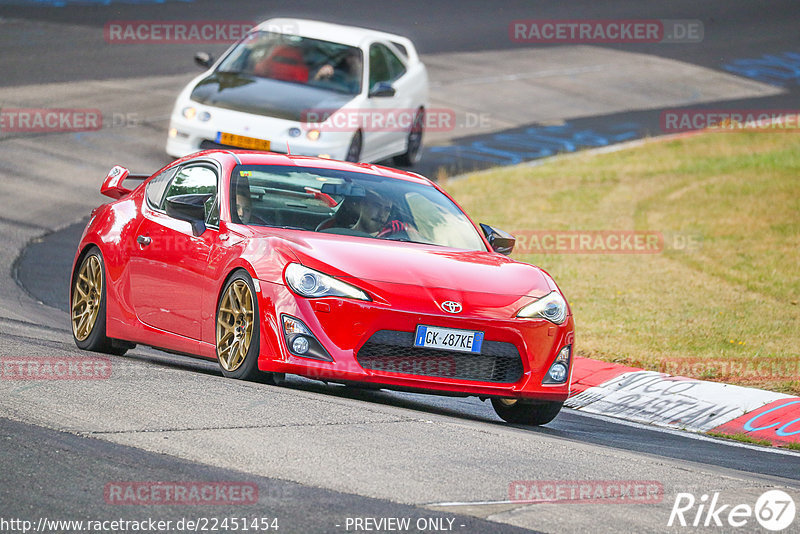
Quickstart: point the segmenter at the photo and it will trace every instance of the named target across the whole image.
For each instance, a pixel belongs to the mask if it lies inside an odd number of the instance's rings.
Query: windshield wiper
[[[313,231],[306,228],[301,227],[286,225],[282,225],[260,224],[256,224],[250,223],[250,225],[265,227],[271,228],[288,229],[308,231]]]

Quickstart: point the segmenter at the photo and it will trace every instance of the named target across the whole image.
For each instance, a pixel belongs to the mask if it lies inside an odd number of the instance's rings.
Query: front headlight
[[[182,114],[185,118],[190,120],[194,119],[197,113],[197,112],[196,108],[189,106],[191,107],[186,107],[182,110]]]
[[[288,286],[296,293],[301,296],[310,298],[327,297],[344,297],[368,301],[372,300],[364,291],[330,276],[296,263],[292,263],[286,268],[285,279]]]
[[[527,305],[517,313],[517,317],[532,318],[543,318],[555,324],[561,324],[566,320],[567,314],[567,305],[565,299],[556,291],[554,291]]]

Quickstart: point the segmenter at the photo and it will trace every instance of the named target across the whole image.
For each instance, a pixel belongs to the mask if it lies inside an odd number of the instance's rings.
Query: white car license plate
[[[416,331],[414,346],[420,347],[441,349],[475,353],[480,353],[484,332],[453,329],[422,325],[418,325]]]

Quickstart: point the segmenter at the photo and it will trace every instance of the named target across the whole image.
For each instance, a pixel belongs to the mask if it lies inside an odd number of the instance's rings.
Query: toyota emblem
[[[452,301],[446,301],[441,304],[441,308],[445,311],[454,314],[462,312],[462,304],[458,302]]]

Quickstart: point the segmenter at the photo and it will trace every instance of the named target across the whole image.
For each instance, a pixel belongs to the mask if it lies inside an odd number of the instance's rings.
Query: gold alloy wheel
[[[230,372],[236,371],[243,363],[249,350],[253,334],[254,324],[254,307],[253,296],[249,286],[244,280],[236,279],[229,285],[221,299],[217,316],[216,331],[216,348],[219,361],[224,370]]]
[[[514,406],[517,402],[517,399],[512,399],[503,398],[499,399],[499,401],[502,405],[510,407],[510,406]]]
[[[103,280],[102,265],[97,255],[91,254],[83,260],[74,286],[71,310],[73,334],[78,341],[85,341],[92,332],[99,314],[103,290]]]

